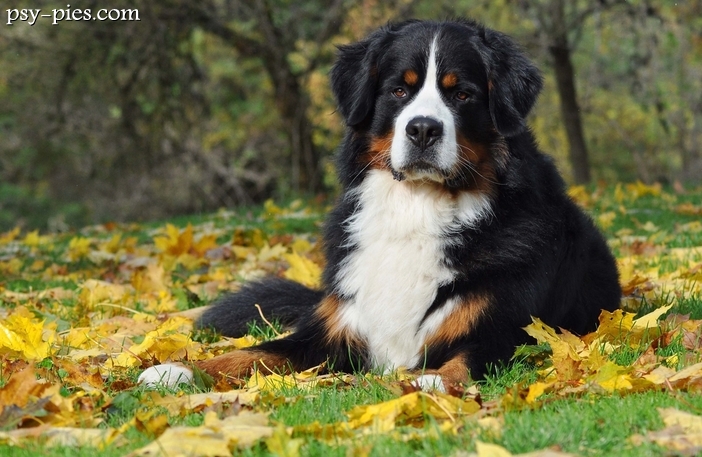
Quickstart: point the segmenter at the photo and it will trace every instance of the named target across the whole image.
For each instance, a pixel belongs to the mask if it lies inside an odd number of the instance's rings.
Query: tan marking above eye
[[[446,89],[456,86],[458,79],[457,75],[454,73],[447,73],[442,77],[441,82],[442,86]]]
[[[404,73],[403,78],[406,84],[412,86],[416,84],[418,84],[417,83],[419,79],[418,74],[413,70],[406,70]]]

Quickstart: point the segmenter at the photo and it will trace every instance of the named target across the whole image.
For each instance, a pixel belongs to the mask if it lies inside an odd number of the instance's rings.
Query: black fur
[[[298,327],[296,332],[284,339],[265,343],[256,348],[286,356],[297,370],[331,360],[336,370],[368,369],[369,357],[361,341],[344,345],[326,338],[326,322],[312,310],[326,293],[345,298],[335,276],[340,266],[355,248],[349,241],[346,223],[359,206],[353,190],[362,183],[369,170],[369,164],[360,159],[368,150],[372,138],[388,134],[403,101],[391,98],[391,88],[403,84],[399,75],[403,68],[421,68],[431,37],[439,36],[442,62],[457,68],[461,88],[472,96],[468,103],[455,104],[457,130],[472,143],[490,151],[484,165],[491,174],[487,178],[468,167],[444,183],[447,192],[486,192],[492,194],[492,216],[481,219],[477,226],[462,228],[457,242],[445,248],[443,261],[458,272],[453,282],[439,287],[425,319],[453,298],[490,297],[490,306],[466,336],[428,346],[420,368],[437,369],[457,355],[464,356],[474,378],[484,375],[487,365],[510,358],[516,345],[530,341],[522,328],[531,322],[530,316],[537,316],[549,324],[582,334],[594,329],[601,309],[613,310],[619,305],[620,291],[615,261],[591,220],[567,197],[565,185],[551,159],[541,153],[524,121],[542,88],[542,79],[537,69],[510,38],[469,20],[437,23],[412,21],[386,26],[360,42],[340,47],[337,62],[331,73],[331,86],[348,129],[337,155],[337,169],[343,188],[343,195],[325,223],[324,238],[327,263],[323,276],[324,292],[316,292],[287,281],[273,279],[247,286],[239,294],[223,299],[205,314],[199,324],[213,326],[228,335],[241,335],[246,321],[259,319],[253,303],[259,303],[266,314]],[[378,304],[378,319],[383,319],[382,304]]]
[[[264,325],[261,314],[255,306],[257,304],[261,307],[261,311],[267,319],[276,321],[285,328],[294,327],[297,322],[310,315],[314,306],[325,296],[322,291],[313,290],[298,283],[280,278],[269,278],[264,281],[250,283],[245,285],[235,294],[227,295],[221,298],[198,319],[196,325],[201,328],[216,328],[225,336],[234,337],[240,337],[246,334],[248,330],[248,324],[254,322],[260,325]]]

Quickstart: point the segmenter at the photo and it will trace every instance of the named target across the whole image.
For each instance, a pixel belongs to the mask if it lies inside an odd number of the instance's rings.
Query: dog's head
[[[508,158],[498,156],[495,146],[502,139],[520,134],[526,129],[525,118],[532,107],[543,85],[540,73],[513,41],[505,35],[469,21],[433,22],[409,21],[381,28],[360,42],[340,47],[337,62],[331,72],[332,88],[338,102],[339,110],[355,138],[364,138],[366,144],[358,153],[357,161],[365,167],[389,169],[397,179],[436,181],[451,186],[466,186],[483,172],[493,174]]]

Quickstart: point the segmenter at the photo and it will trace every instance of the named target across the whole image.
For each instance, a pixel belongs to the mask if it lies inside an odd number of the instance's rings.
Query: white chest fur
[[[489,214],[490,206],[487,197],[465,193],[452,196],[433,185],[405,181],[397,183],[387,171],[374,170],[370,172],[358,189],[359,206],[354,215],[347,221],[351,245],[356,248],[341,266],[336,278],[341,292],[350,299],[341,304],[340,324],[366,340],[374,366],[389,370],[400,366],[413,367],[420,364],[425,339],[437,329],[455,306],[454,302],[448,303],[422,323],[422,319],[435,298],[438,287],[453,280],[455,273],[444,261],[443,248],[454,240],[452,235],[462,227],[469,226]]]

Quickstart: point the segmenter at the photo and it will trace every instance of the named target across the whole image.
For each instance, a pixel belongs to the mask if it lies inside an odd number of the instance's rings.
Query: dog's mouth
[[[398,181],[409,180],[426,180],[442,182],[448,177],[447,171],[442,169],[435,164],[424,160],[416,160],[398,169],[390,168],[394,179]]]

